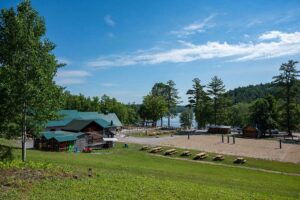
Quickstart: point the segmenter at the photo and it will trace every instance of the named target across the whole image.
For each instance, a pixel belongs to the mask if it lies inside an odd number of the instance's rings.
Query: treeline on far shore
[[[228,125],[242,127],[248,124],[252,124],[264,132],[276,128],[289,132],[300,129],[300,90],[299,71],[296,70],[297,61],[290,60],[280,66],[279,75],[274,77],[272,82],[263,84],[240,87],[227,91],[222,80],[216,76],[212,77],[211,81],[205,85],[197,78],[192,80],[191,88],[185,93],[188,97],[188,105],[181,105],[183,104],[176,88],[176,84],[171,80],[166,83],[159,82],[154,84],[150,90],[148,95],[144,96],[142,104],[124,104],[104,94],[101,98],[97,97],[86,97],[82,94],[78,95],[73,95],[65,91],[65,100],[64,109],[76,109],[82,111],[115,112],[124,124],[140,124],[151,123],[156,127],[156,122],[164,117],[171,118],[181,113],[180,120],[182,127],[187,128],[191,127],[193,116],[197,122],[198,128],[202,128],[209,124],[222,125]],[[169,120],[165,126],[170,126]]]

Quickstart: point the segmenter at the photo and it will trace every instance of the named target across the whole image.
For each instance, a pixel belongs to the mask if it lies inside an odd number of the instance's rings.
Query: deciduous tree
[[[22,133],[22,160],[26,160],[26,137],[27,133],[34,135],[40,132],[47,121],[55,116],[57,111],[61,105],[62,88],[56,85],[53,79],[57,72],[57,69],[62,65],[58,63],[52,51],[56,46],[45,37],[46,28],[44,20],[32,7],[30,1],[24,0],[18,5],[16,11],[12,8],[8,9],[2,9],[0,15],[0,79],[1,95],[6,99],[2,102],[1,109],[1,116],[5,116],[4,125],[1,120],[2,133],[9,135],[16,133]]]

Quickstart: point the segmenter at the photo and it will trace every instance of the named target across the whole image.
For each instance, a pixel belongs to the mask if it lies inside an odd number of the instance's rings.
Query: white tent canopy
[[[119,140],[116,138],[103,138],[103,141],[108,141],[115,142]]]

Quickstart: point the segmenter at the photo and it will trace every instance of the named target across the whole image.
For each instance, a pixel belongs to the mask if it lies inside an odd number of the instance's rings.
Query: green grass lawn
[[[262,172],[253,170],[231,167],[210,165],[199,162],[191,162],[186,160],[168,159],[164,157],[155,156],[143,151],[139,151],[140,145],[130,144],[128,149],[123,148],[123,144],[118,144],[114,149],[97,151],[93,154],[57,152],[44,152],[33,150],[28,151],[28,160],[35,162],[48,163],[70,170],[74,174],[78,175],[79,179],[67,178],[62,179],[58,178],[40,180],[27,183],[25,191],[20,188],[15,188],[4,192],[0,192],[0,199],[114,199],[300,199],[300,176],[294,176]],[[272,168],[272,164],[278,171],[284,171],[286,166],[288,172],[299,172],[300,165],[292,164],[257,160],[253,159],[248,161],[245,166],[255,165],[256,168]],[[94,174],[92,178],[87,178],[88,168],[92,168]],[[20,159],[20,149],[14,150],[17,159]],[[231,157],[225,157],[229,165]]]

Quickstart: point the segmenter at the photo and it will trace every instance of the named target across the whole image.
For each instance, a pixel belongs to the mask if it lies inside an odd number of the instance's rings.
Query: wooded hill
[[[278,88],[274,87],[271,83],[267,83],[263,84],[251,85],[243,87],[238,87],[232,90],[227,91],[227,95],[231,97],[232,101],[234,104],[239,103],[249,103],[260,98],[262,98],[268,95],[271,95],[276,96],[279,92]],[[300,81],[298,81],[298,86],[300,86]],[[300,90],[300,87],[298,87],[299,88]]]

